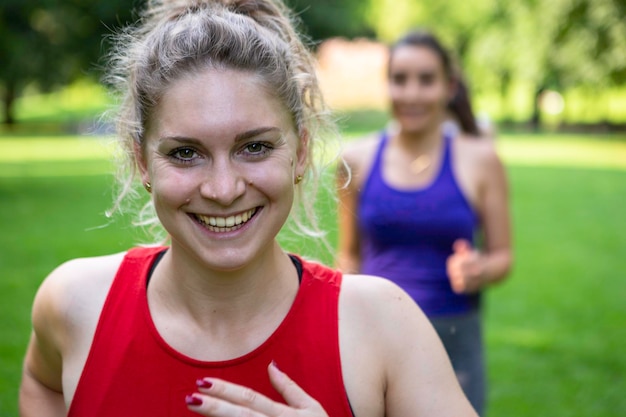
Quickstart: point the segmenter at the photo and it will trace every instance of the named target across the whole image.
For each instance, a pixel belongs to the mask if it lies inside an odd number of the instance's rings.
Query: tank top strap
[[[382,158],[382,154],[389,141],[389,133],[384,130],[380,132],[379,137],[379,143],[377,151],[377,160],[381,161],[379,160]]]
[[[381,168],[383,152],[389,141],[389,137],[388,132],[384,131],[380,133],[380,137],[379,141],[372,166],[370,170],[371,173],[380,172]]]
[[[442,166],[440,172],[439,179],[442,183],[440,186],[446,187],[458,194],[461,202],[472,215],[474,223],[478,225],[478,215],[461,188],[459,184],[453,164],[453,150],[455,134],[449,132],[444,134],[444,158],[442,162]]]
[[[443,158],[439,174],[438,176],[439,180],[450,179],[456,184],[456,180],[454,174],[452,163],[452,157],[453,135],[448,133],[444,133],[443,138],[444,143],[444,147]]]
[[[386,131],[382,131],[379,136],[379,142],[376,151],[374,155],[374,159],[370,167],[366,178],[362,186],[361,196],[367,192],[372,183],[382,182],[382,156],[385,148],[389,140],[389,136]]]

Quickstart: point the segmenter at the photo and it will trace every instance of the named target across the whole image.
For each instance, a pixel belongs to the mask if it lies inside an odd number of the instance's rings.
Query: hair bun
[[[149,16],[182,15],[204,8],[214,7],[227,9],[235,13],[251,17],[255,20],[260,21],[264,20],[268,17],[277,17],[289,15],[289,11],[285,5],[279,0],[148,0],[146,9]]]

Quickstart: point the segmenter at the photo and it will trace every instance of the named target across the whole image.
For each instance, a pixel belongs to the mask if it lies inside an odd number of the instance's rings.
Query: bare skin
[[[296,135],[290,116],[254,75],[228,70],[208,69],[175,81],[164,95],[144,148],[136,150],[143,182],[151,182],[152,196],[159,218],[171,236],[170,248],[154,270],[147,292],[149,312],[161,337],[178,352],[201,361],[220,361],[239,357],[262,345],[286,317],[299,289],[297,272],[274,238],[291,210],[295,180],[302,172],[307,143]],[[430,324],[412,300],[396,286],[381,278],[345,275],[339,301],[339,331],[341,366],[348,396],[357,417],[444,416],[476,416],[459,387],[444,349]],[[33,306],[33,333],[25,359],[20,401],[21,416],[66,416],[92,343],[99,316],[123,254],[72,260],[53,271],[40,287]],[[205,376],[206,384],[186,399],[189,409],[203,416],[326,416],[320,405],[277,368],[268,364],[269,378],[288,404],[276,403],[247,388]],[[248,211],[254,214],[237,227],[208,227],[200,218],[214,217],[223,220]]]
[[[357,416],[462,415],[475,416],[461,392],[439,340],[419,309],[406,294],[389,282],[374,277],[345,275],[339,304],[340,324],[340,347],[343,373],[349,399]],[[62,416],[66,414],[87,356],[104,299],[122,255],[75,260],[63,265],[49,276],[37,295],[34,312],[34,330],[26,358],[20,400],[22,416]],[[152,296],[150,310],[155,322],[174,321],[183,325],[176,333],[160,331],[165,340],[186,355],[197,353],[198,343],[205,347],[215,344],[220,347],[196,359],[209,360],[223,360],[227,351],[242,353],[240,335],[245,334],[256,335],[248,339],[248,349],[268,337],[290,308],[289,302],[279,307],[276,314],[264,314],[273,310],[274,297],[265,296],[247,308],[213,314],[208,312],[197,318],[187,314],[174,318],[172,301],[168,305],[155,299],[155,291],[148,291]],[[193,394],[203,400],[202,405],[189,407],[201,415],[214,416],[231,415],[244,405],[270,416],[289,409],[285,415],[325,415],[319,404],[299,389],[285,374],[270,366],[268,372],[278,391],[282,393],[291,407],[287,408],[257,395],[253,404],[246,403],[248,396],[245,388],[207,377],[213,386]],[[293,300],[298,284],[283,286],[280,280],[268,281],[272,289],[281,289]],[[219,310],[216,294],[194,294],[187,294]],[[167,254],[154,272],[165,279],[170,263]],[[246,306],[249,299],[242,295],[234,297],[231,292],[229,300]],[[228,334],[224,328],[225,321],[236,330]],[[295,275],[285,280],[297,284]],[[264,332],[258,332],[258,324],[264,324]]]

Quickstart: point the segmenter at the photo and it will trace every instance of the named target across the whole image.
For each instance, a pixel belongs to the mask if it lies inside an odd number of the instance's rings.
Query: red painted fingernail
[[[212,387],[213,385],[213,383],[209,381],[202,379],[198,379],[196,382],[197,386],[203,388],[208,389]]]
[[[193,395],[188,395],[185,397],[185,401],[187,405],[196,406],[202,405],[203,401],[202,398],[197,397]]]

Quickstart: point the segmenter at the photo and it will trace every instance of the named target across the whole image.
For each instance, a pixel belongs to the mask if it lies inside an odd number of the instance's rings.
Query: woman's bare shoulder
[[[342,179],[351,178],[348,188],[354,191],[360,189],[371,167],[378,144],[380,139],[378,134],[372,134],[364,137],[352,140],[346,144],[342,151],[341,157],[344,164],[340,164],[338,171]]]
[[[354,314],[355,320],[359,317],[369,316],[369,324],[378,323],[380,326],[391,330],[389,321],[404,317],[411,317],[410,322],[416,317],[424,316],[422,311],[404,290],[394,283],[387,279],[375,276],[352,274],[347,274],[343,276],[342,291],[342,297],[344,312],[349,312],[350,315]],[[409,322],[404,323],[410,326]]]
[[[459,155],[466,155],[470,159],[477,161],[479,163],[492,162],[499,159],[497,151],[496,140],[489,138],[472,136],[463,134],[457,136],[456,145],[460,149]]]
[[[90,312],[99,312],[125,253],[118,253],[111,255],[73,259],[63,263],[51,272],[42,283],[37,293],[33,306],[33,316],[34,326],[42,322],[46,322],[54,317],[67,321],[80,321]]]
[[[48,286],[61,287],[65,290],[70,290],[74,288],[86,286],[101,285],[111,281],[120,265],[123,258],[127,252],[123,252],[115,254],[100,256],[71,259],[63,263],[53,270],[44,281],[42,286]]]
[[[345,142],[343,147],[341,156],[352,169],[358,169],[367,164],[367,163],[372,157],[376,149],[380,139],[379,133],[374,133]]]
[[[481,183],[497,177],[502,177],[504,171],[503,164],[498,154],[496,143],[494,140],[487,138],[479,138],[462,135],[458,135],[455,145],[457,150],[455,154],[462,164],[471,169],[471,172],[475,173],[477,180]]]

